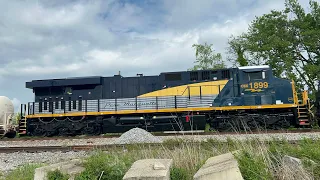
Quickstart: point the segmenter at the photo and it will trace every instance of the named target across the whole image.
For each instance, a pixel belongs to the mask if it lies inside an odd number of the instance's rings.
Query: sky
[[[33,101],[34,97],[32,90],[26,89],[25,82],[37,79],[59,78],[81,76],[112,76],[120,71],[123,76],[135,76],[138,72],[147,75],[157,75],[162,72],[171,71],[182,71],[192,67],[195,60],[195,51],[192,47],[193,44],[205,43],[212,44],[215,51],[223,54],[223,58],[227,58],[226,50],[228,39],[231,35],[238,35],[246,31],[250,23],[255,17],[269,12],[274,9],[279,10],[284,8],[284,0],[164,0],[39,0],[0,0],[0,96],[6,96],[11,98],[17,110],[20,104]],[[308,5],[308,0],[300,0],[301,4]]]

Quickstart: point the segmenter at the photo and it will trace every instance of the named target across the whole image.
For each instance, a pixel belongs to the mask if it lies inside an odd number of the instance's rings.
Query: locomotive
[[[259,66],[249,66],[234,68],[207,70],[163,72],[158,75],[149,75],[137,74],[136,76],[124,77],[120,74],[104,77],[100,76],[37,80],[26,82],[26,88],[32,89],[35,96],[34,102],[21,105],[21,119],[19,123],[19,133],[31,136],[77,135],[81,134],[94,135],[109,133],[121,133],[135,127],[139,127],[148,131],[175,131],[204,130],[209,126],[211,130],[222,131],[265,129],[280,129],[295,126],[309,127],[313,121],[310,115],[310,104],[307,91],[303,91],[300,95],[296,90],[294,81],[275,77],[267,64]]]

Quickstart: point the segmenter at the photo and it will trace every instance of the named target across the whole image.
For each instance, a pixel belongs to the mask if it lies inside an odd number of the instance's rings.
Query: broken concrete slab
[[[283,158],[284,163],[290,164],[294,166],[302,166],[302,162],[299,158],[291,157],[292,156],[285,155]]]
[[[69,180],[72,180],[76,174],[78,174],[82,172],[85,168],[81,166],[81,165],[83,161],[79,159],[72,159],[74,160],[62,162],[41,167],[35,169],[34,180],[47,180],[47,173],[51,171],[58,170],[59,170],[63,173],[71,175],[70,176]]]
[[[170,169],[172,165],[173,161],[172,159],[141,159],[143,160],[138,160],[134,162],[130,169],[129,169],[123,178],[123,180],[145,180],[149,179],[156,180],[170,180]]]
[[[282,158],[282,159],[280,167],[276,170],[278,171],[277,173],[280,178],[285,179],[307,180],[311,180],[313,179],[312,174],[305,169],[304,170],[303,164],[301,159],[294,157],[286,155]]]
[[[243,180],[237,161],[234,157],[232,153],[228,153],[209,158],[205,163],[197,172],[194,176],[194,180]]]

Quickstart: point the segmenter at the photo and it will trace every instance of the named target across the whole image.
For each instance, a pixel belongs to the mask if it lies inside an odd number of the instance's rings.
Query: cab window
[[[265,79],[265,75],[266,76],[264,71],[258,71],[254,72],[245,72],[244,79],[245,81],[249,81],[260,80]]]

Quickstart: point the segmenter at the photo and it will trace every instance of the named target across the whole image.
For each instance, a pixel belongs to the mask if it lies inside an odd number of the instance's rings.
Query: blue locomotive
[[[302,92],[300,100],[293,81],[286,79],[281,79],[273,76],[272,70],[268,65],[233,68],[209,70],[167,72],[152,76],[147,76],[140,74],[130,77],[124,77],[120,74],[107,77],[84,77],[42,80],[35,80],[26,83],[26,88],[32,89],[35,95],[35,100],[21,106],[22,116],[19,129],[20,133],[35,136],[91,134],[95,135],[105,133],[124,132],[132,128],[137,127],[152,131],[204,130],[210,124],[210,129],[219,131],[250,130],[259,128],[274,129],[287,128],[291,126],[310,126],[312,120],[309,112],[310,106],[307,92]]]

